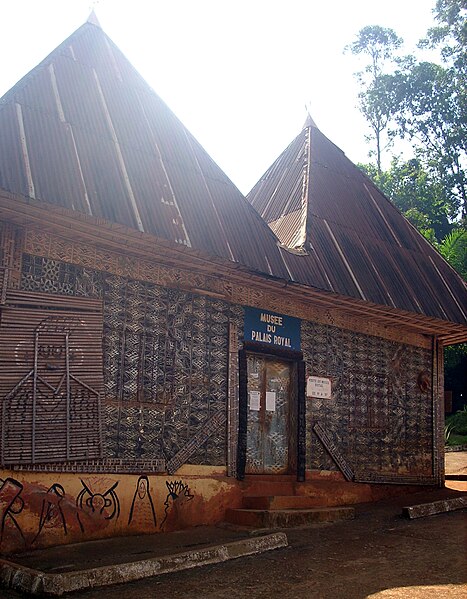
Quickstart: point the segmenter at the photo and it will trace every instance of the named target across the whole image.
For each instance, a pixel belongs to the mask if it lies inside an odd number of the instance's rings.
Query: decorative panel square
[[[433,474],[432,388],[420,388],[418,382],[420,373],[426,373],[431,381],[431,351],[417,347],[401,344],[371,336],[347,331],[335,327],[302,321],[302,346],[307,366],[307,374],[332,378],[332,399],[307,399],[307,423],[308,469],[337,469],[334,463],[313,431],[313,424],[319,423],[337,446],[340,452],[355,471],[357,479],[371,474],[387,476],[428,477]]]
[[[228,326],[234,312],[227,303],[186,292],[62,262],[24,254],[21,287],[26,290],[102,298],[104,306],[103,369],[105,382],[103,444],[105,457],[129,460],[140,459],[169,461],[181,452],[194,436],[202,432],[210,419],[218,417],[219,411],[227,411]],[[201,441],[196,449],[191,446],[189,462],[216,465],[225,464],[226,444],[225,426],[220,425],[215,434],[196,436]]]
[[[7,304],[2,310],[0,333],[0,396],[2,403],[2,441],[1,460],[5,464],[80,460],[101,457],[100,400],[103,390],[102,359],[102,309],[99,301],[77,298],[62,297],[52,302],[49,294],[13,292],[7,295]]]

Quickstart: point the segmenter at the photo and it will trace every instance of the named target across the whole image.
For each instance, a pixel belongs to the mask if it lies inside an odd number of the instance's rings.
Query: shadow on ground
[[[438,490],[433,492],[406,496],[375,504],[357,506],[355,520],[331,525],[322,524],[298,530],[287,531],[290,547],[260,555],[123,585],[73,595],[74,599],[113,599],[124,598],[152,599],[156,597],[167,599],[195,598],[212,599],[308,599],[312,598],[335,599],[360,599],[465,598],[467,594],[467,567],[466,548],[467,528],[466,509],[415,520],[407,520],[400,515],[402,507],[456,494],[448,490]],[[21,595],[10,591],[4,591],[4,598],[15,599]]]

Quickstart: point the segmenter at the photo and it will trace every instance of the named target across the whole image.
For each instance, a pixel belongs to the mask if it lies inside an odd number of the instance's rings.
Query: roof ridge
[[[309,113],[308,115],[307,122],[309,119],[310,123],[306,128],[306,135],[305,139],[306,151],[306,163],[304,168],[302,201],[301,208],[304,213],[301,219],[301,228],[300,235],[301,245],[311,244],[311,240],[309,237],[309,228],[308,224],[310,208],[310,198],[311,164],[312,160],[311,153],[311,129],[316,126]]]
[[[90,24],[94,25],[101,29],[102,29],[102,27],[98,19],[94,8],[93,8],[86,22]]]
[[[36,75],[40,71],[50,64],[55,56],[60,53],[60,50],[68,44],[70,39],[82,35],[84,31],[90,27],[95,27],[97,26],[88,21],[87,21],[73,32],[62,42],[57,46],[43,59],[8,90],[5,93],[0,99],[0,106],[7,104],[11,101],[11,97],[26,86]],[[104,31],[99,27],[103,35],[107,36]]]
[[[304,124],[302,128],[303,129],[310,128],[314,128],[319,129],[314,120],[311,116],[309,111],[307,109],[307,116]]]

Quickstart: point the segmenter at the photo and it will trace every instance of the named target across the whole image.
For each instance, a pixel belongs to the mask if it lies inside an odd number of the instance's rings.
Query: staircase
[[[243,484],[244,489],[241,508],[226,510],[226,521],[234,525],[261,528],[288,528],[305,526],[318,522],[332,522],[353,519],[355,510],[351,507],[336,505],[329,505],[331,499],[322,487],[318,492],[306,494],[299,494],[307,483],[297,483],[295,476],[283,475],[252,475],[245,477]]]

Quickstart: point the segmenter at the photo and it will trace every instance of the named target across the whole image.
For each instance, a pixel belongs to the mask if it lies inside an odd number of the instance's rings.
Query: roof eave
[[[446,345],[467,342],[467,323],[455,323],[421,314],[405,311],[353,298],[259,272],[241,264],[197,250],[121,225],[22,196],[0,190],[0,218],[19,226],[38,228],[64,236],[73,235],[73,239],[91,242],[109,247],[116,251],[123,251],[143,256],[169,266],[180,266],[181,261],[196,272],[214,272],[221,278],[225,277],[244,285],[249,283],[270,290],[274,290],[292,299],[308,300],[326,309],[337,309],[350,315],[361,318],[367,318],[384,326],[402,328],[420,334],[433,336]]]

